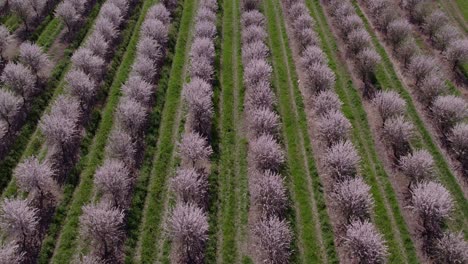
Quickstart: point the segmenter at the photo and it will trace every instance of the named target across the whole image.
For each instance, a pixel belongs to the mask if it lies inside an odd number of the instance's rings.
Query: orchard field
[[[363,264],[403,263],[468,264],[468,1],[460,0],[0,0],[0,264],[138,264],[197,264],[206,263],[245,264],[330,263]]]

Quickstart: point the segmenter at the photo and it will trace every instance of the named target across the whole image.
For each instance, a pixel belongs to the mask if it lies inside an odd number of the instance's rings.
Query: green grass
[[[145,152],[143,162],[140,169],[140,173],[133,191],[132,202],[127,220],[127,239],[125,245],[125,263],[129,264],[134,262],[135,249],[138,243],[139,227],[142,222],[144,206],[148,191],[148,187],[155,154],[157,149],[157,141],[159,134],[159,129],[163,108],[165,104],[165,98],[169,80],[171,75],[171,67],[174,57],[174,52],[178,35],[182,10],[182,4],[175,11],[173,16],[174,20],[171,22],[172,26],[169,35],[168,47],[169,48],[164,65],[161,71],[157,89],[155,106],[150,116],[150,122],[145,141]]]
[[[453,228],[464,230],[466,236],[468,232],[467,215],[468,217],[468,204],[465,198],[462,190],[455,176],[451,170],[449,165],[443,154],[434,140],[431,134],[426,128],[422,119],[419,115],[414,104],[411,95],[398,77],[387,53],[385,49],[380,43],[374,32],[370,31],[370,32],[374,45],[382,58],[384,67],[387,71],[379,71],[377,74],[378,81],[381,83],[383,87],[395,89],[407,102],[407,111],[419,134],[420,145],[429,151],[433,157],[438,171],[438,178],[451,193],[457,204],[458,208],[454,213],[453,219],[450,222]],[[358,5],[355,5],[358,13],[363,19],[367,28],[370,29],[369,21],[367,21]]]
[[[143,214],[143,223],[139,231],[141,246],[141,259],[138,263],[153,263],[156,256],[157,249],[155,244],[157,235],[161,230],[160,225],[164,202],[162,200],[167,178],[171,168],[171,161],[174,149],[174,138],[178,135],[177,131],[181,128],[175,126],[176,118],[180,103],[181,92],[184,80],[183,80],[186,57],[186,48],[190,35],[191,24],[195,13],[196,1],[186,0],[184,6],[179,34],[177,42],[169,81],[165,100],[166,99],[162,116],[159,135],[157,151],[154,157],[154,165],[151,171],[149,186],[145,210]]]
[[[324,10],[321,4],[318,0],[307,0],[307,4],[312,12],[312,15],[318,24],[323,26],[317,28],[322,43],[322,47],[329,59],[329,66],[336,73],[337,79],[335,90],[344,103],[343,112],[353,125],[352,137],[353,141],[359,152],[361,157],[361,168],[363,176],[367,182],[371,187],[371,191],[375,201],[375,209],[374,221],[376,225],[383,234],[388,244],[390,253],[389,260],[390,263],[403,263],[406,261],[410,263],[418,263],[416,253],[410,235],[406,226],[398,205],[396,195],[374,147],[374,142],[365,111],[362,104],[361,99],[357,90],[353,85],[350,75],[339,60],[337,52],[338,48],[337,44],[330,30],[324,14]],[[402,241],[399,243],[395,233],[399,233]],[[391,210],[387,210],[385,203],[389,204]],[[392,222],[397,226],[395,231]]]
[[[223,18],[220,77],[221,83],[221,90],[216,93],[220,99],[215,116],[214,126],[218,128],[217,132],[219,145],[214,156],[217,170],[216,174],[218,185],[212,188],[218,188],[217,201],[212,201],[211,207],[218,210],[210,209],[210,226],[217,225],[220,230],[210,230],[210,237],[206,253],[206,263],[234,263],[240,259],[240,253],[237,247],[237,239],[241,239],[239,225],[242,217],[247,215],[247,208],[239,205],[241,198],[238,193],[238,187],[243,193],[247,192],[246,158],[246,149],[241,146],[241,135],[237,134],[239,123],[242,117],[242,82],[240,50],[240,18],[239,1],[225,0],[221,12]],[[220,253],[220,259],[216,258],[217,249]],[[235,101],[234,97],[238,97],[237,106]],[[221,238],[217,237],[218,233]]]
[[[287,168],[293,195],[294,204],[297,208],[297,215],[295,227],[299,229],[297,233],[297,243],[302,245],[301,255],[295,257],[294,262],[311,263],[321,263],[326,261],[330,263],[339,263],[335,248],[333,231],[326,208],[323,189],[314,161],[313,152],[308,134],[307,120],[301,95],[297,83],[297,79],[291,51],[289,47],[284,22],[278,26],[275,15],[278,14],[281,21],[285,20],[279,12],[280,1],[265,1],[265,12],[268,23],[268,30],[270,38],[270,46],[272,54],[274,73],[276,77],[275,87],[279,104],[279,112],[282,118],[284,139],[286,148],[288,168]],[[312,212],[311,196],[315,199],[318,215],[314,216]],[[309,170],[312,184],[312,194],[309,193],[307,176]],[[319,221],[321,235],[316,233],[314,221]],[[289,90],[289,77],[292,83],[293,95]],[[319,237],[321,236],[324,246],[320,246]],[[297,107],[298,115],[294,112],[294,103]],[[286,46],[281,46],[283,41]],[[283,51],[285,48],[286,55]],[[303,147],[305,152],[303,155]]]
[[[465,0],[455,0],[459,8],[459,9],[463,15],[463,16],[465,20],[464,22],[466,23],[468,20],[468,2]],[[454,0],[450,0],[448,1],[452,1]]]
[[[15,181],[12,177],[13,170],[21,160],[32,155],[37,155],[42,145],[43,138],[37,126],[38,121],[44,112],[51,108],[49,103],[54,101],[57,97],[63,93],[64,89],[64,77],[70,66],[70,58],[75,50],[79,47],[89,33],[92,25],[99,12],[100,7],[104,0],[99,0],[90,13],[87,21],[78,33],[73,41],[64,52],[64,56],[55,66],[45,90],[41,95],[34,100],[34,104],[31,109],[27,122],[22,128],[19,135],[13,144],[8,154],[0,163],[1,170],[0,173],[0,189],[2,191],[2,197],[9,197],[15,194],[17,189]],[[43,41],[45,46],[50,46],[54,40],[47,37],[48,42]],[[43,34],[48,34],[48,31],[44,31]]]
[[[83,205],[89,202],[93,187],[93,176],[96,169],[102,162],[104,158],[104,150],[108,136],[112,128],[113,122],[114,109],[118,103],[120,95],[120,87],[127,78],[130,72],[136,53],[136,49],[139,33],[139,29],[144,19],[146,12],[152,4],[153,0],[148,0],[143,2],[139,2],[133,9],[133,13],[121,35],[123,41],[118,47],[107,76],[104,90],[108,92],[107,101],[101,113],[102,118],[87,155],[82,158],[82,170],[80,176],[80,181],[78,187],[75,191],[68,211],[62,220],[64,222],[56,249],[51,261],[53,263],[68,263],[73,256],[76,246],[79,228],[79,218]]]

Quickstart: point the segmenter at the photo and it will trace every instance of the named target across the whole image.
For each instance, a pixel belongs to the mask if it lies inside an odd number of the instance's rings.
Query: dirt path
[[[302,161],[300,161],[305,172],[304,178],[307,185],[306,187],[308,194],[309,192],[308,200],[310,204],[312,212],[313,223],[316,235],[317,242],[319,243],[321,263],[328,263],[329,261],[326,246],[325,248],[320,217],[317,207],[317,202],[315,196],[316,195],[313,185],[312,178],[311,165],[306,157],[310,155],[306,149],[305,145],[306,145],[303,133],[298,133],[298,138],[297,138]],[[285,33],[283,30],[282,22],[282,17],[279,10],[278,3],[272,5],[275,16],[275,20],[274,22],[276,27],[279,32],[280,38],[281,55],[282,59],[281,61],[274,61],[273,66],[277,63],[281,63],[285,65],[287,72],[287,79],[289,99],[290,106],[294,114],[295,121],[297,125],[297,130],[301,126],[298,124],[300,117],[298,106],[295,99],[296,97],[294,83],[287,53],[287,47],[284,39]],[[278,89],[280,85],[280,78],[278,71],[274,69],[275,81],[275,85]],[[270,33],[270,47],[273,47],[273,38]],[[288,148],[288,142],[286,139],[285,143]],[[295,210],[297,211],[300,209],[296,207]],[[301,252],[305,250],[300,248]]]

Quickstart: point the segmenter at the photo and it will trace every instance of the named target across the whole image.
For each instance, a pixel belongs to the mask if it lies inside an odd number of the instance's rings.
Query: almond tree
[[[68,32],[73,32],[81,18],[81,16],[80,12],[76,8],[72,1],[62,1],[57,7],[55,11],[55,16],[59,18],[66,26]]]
[[[314,105],[314,109],[315,113],[319,116],[327,114],[329,112],[335,111],[339,111],[341,109],[342,103],[336,94],[332,91],[322,91],[313,99]]]
[[[207,21],[200,21],[196,23],[195,27],[195,31],[194,36],[198,38],[203,38],[214,39],[216,35],[217,31],[216,26],[213,22]]]
[[[261,171],[271,170],[272,171],[278,171],[280,167],[283,163],[285,159],[283,151],[280,145],[276,141],[272,135],[265,134],[260,136],[254,140],[250,141],[249,148],[249,157],[252,162],[254,167]]]
[[[187,164],[193,168],[199,168],[202,162],[206,161],[213,152],[210,145],[208,144],[207,139],[203,137],[197,133],[186,133],[178,144],[178,148],[179,154],[182,160],[183,164]]]
[[[160,3],[158,3],[150,8],[147,13],[146,18],[147,19],[157,19],[164,23],[166,25],[168,25],[170,23],[171,19],[171,15],[169,11],[164,4]],[[200,13],[200,11],[197,12]]]
[[[105,57],[109,48],[109,44],[103,36],[99,34],[92,34],[88,39],[86,43],[86,48],[90,50],[94,54],[92,55],[98,56],[102,58],[106,58]]]
[[[159,42],[148,37],[144,37],[139,40],[137,48],[137,53],[138,51],[139,56],[150,59],[155,65],[159,64],[163,56],[163,48],[159,43]]]
[[[132,69],[132,76],[140,76],[144,81],[149,83],[153,83],[157,73],[157,71],[155,67],[154,61],[147,57],[143,55],[139,55],[141,56],[138,56],[135,63],[133,64]]]
[[[432,240],[440,235],[442,231],[441,225],[446,218],[448,218],[453,210],[454,202],[450,194],[445,187],[438,183],[430,181],[424,181],[426,182],[421,182],[414,186],[411,192],[411,208],[416,213],[420,220],[423,228],[423,234],[425,237],[425,242],[429,244]]]
[[[90,77],[90,76],[81,70],[77,69],[71,71],[65,76],[65,81],[69,90],[70,94],[78,99],[79,99],[82,112],[87,112],[89,107],[90,107],[95,99],[97,92],[97,86],[95,82]]]
[[[242,61],[246,64],[247,64],[253,60],[266,60],[269,53],[269,52],[268,48],[264,42],[260,41],[257,41],[249,43],[243,45],[242,50]]]
[[[123,228],[124,226],[124,212],[120,209],[111,207],[109,203],[102,202],[99,204],[90,204],[82,207],[83,212],[80,218],[81,233],[84,239],[90,243],[93,253],[100,258],[107,261],[115,261],[118,259],[120,252],[120,246],[123,240],[124,232]]]
[[[19,252],[19,247],[13,242],[11,242],[6,244],[4,243],[0,245],[0,264],[2,264],[21,263],[23,260],[24,254]]]
[[[430,180],[434,175],[434,162],[433,158],[430,153],[426,150],[418,150],[400,158],[399,165],[400,169],[404,175],[410,179],[409,187],[415,184],[424,180]]]
[[[142,36],[148,37],[156,41],[162,45],[163,46],[165,46],[167,42],[168,36],[168,29],[166,25],[161,21],[157,19],[146,19],[142,26],[141,30]]]
[[[388,252],[388,248],[382,235],[378,231],[374,225],[367,220],[362,221],[360,220],[355,220],[348,225],[344,241],[351,259],[358,263],[368,264],[375,263],[373,264],[385,263]]]
[[[291,252],[292,233],[288,223],[284,220],[280,220],[278,217],[274,216],[261,220],[254,224],[252,231],[256,253],[259,263],[280,264],[288,263]]]
[[[249,132],[250,130],[255,138],[263,134],[270,134],[275,135],[278,131],[279,123],[280,125],[279,117],[276,113],[271,110],[267,108],[263,108],[259,109],[253,109],[248,112],[248,122]]]
[[[344,180],[336,185],[334,190],[331,195],[333,202],[337,207],[339,211],[349,223],[354,219],[358,219],[363,220],[369,218],[372,208],[374,204],[374,201],[370,192],[370,186],[365,183],[361,177],[357,177]]]
[[[371,88],[369,84],[371,76],[374,74],[381,60],[379,55],[374,49],[370,48],[364,48],[357,54],[356,67],[361,77],[361,79],[364,84],[364,95],[371,98],[372,93],[370,89]]]
[[[262,173],[255,173],[252,181],[249,185],[250,192],[251,204],[259,209],[260,214],[264,217],[276,216],[280,216],[284,215],[284,213],[288,206],[288,202],[287,191],[284,185],[284,181],[280,175],[274,172],[268,170]]]
[[[302,53],[300,59],[300,65],[305,69],[310,66],[316,64],[327,64],[328,62],[326,57],[324,53],[320,47],[316,46],[308,46]]]
[[[9,31],[5,26],[1,25],[0,26],[0,62],[4,59],[3,57],[3,53],[6,49],[12,40],[12,37]]]
[[[259,85],[263,82],[269,83],[270,77],[271,79],[272,67],[264,60],[253,60],[244,66],[244,82],[247,88],[250,88],[254,86]]]
[[[19,113],[22,106],[22,99],[15,95],[11,92],[5,89],[0,89],[0,119],[6,126],[6,133],[9,134],[13,125],[15,124]]]
[[[99,17],[95,23],[94,26],[95,32],[94,30],[93,34],[97,34],[103,36],[106,41],[111,43],[118,34],[118,30],[114,25],[109,19],[103,17]]]
[[[461,40],[456,40],[451,42],[448,46],[446,53],[446,56],[448,60],[451,64],[452,65],[452,69],[454,70],[460,65],[467,62],[468,60],[468,39],[459,39]]]
[[[396,117],[390,118],[385,121],[383,129],[383,134],[388,143],[392,146],[394,156],[397,160],[402,156],[407,154],[410,150],[410,141],[414,134],[414,127],[412,123],[408,121],[402,116],[398,116]]]
[[[185,263],[200,264],[204,263],[204,254],[205,248],[208,238],[208,222],[207,217],[203,210],[192,204],[177,203],[175,207],[170,214],[168,223],[169,225],[169,235],[173,243],[175,256],[177,260],[176,263]]]
[[[190,83],[184,85],[183,95],[188,107],[189,112],[188,115],[189,124],[193,130],[201,134],[206,136],[210,134],[212,118],[213,114],[213,106],[212,99],[213,93],[211,85],[205,81],[199,78],[193,78]]]
[[[195,38],[195,39],[192,44],[190,54],[191,59],[195,58],[200,57],[206,58],[210,60],[213,60],[215,55],[215,51],[214,44],[212,40],[208,38]]]
[[[130,98],[124,97],[119,103],[116,111],[117,123],[120,128],[127,132],[135,139],[139,137],[143,132],[146,124],[147,118],[147,111],[145,107],[141,105],[138,101]]]
[[[176,173],[175,177],[172,178],[170,186],[177,198],[177,202],[184,203],[189,203],[194,204],[200,207],[206,206],[206,202],[208,191],[208,175],[203,172],[197,172],[194,168],[185,169],[179,168]]]
[[[35,15],[32,7],[28,1],[22,0],[9,0],[10,4],[9,2],[11,12],[15,14],[20,18],[23,23],[25,27],[26,31],[29,31],[29,27]]]
[[[100,16],[107,19],[112,22],[112,24],[116,27],[118,27],[122,21],[123,20],[122,13],[121,9],[112,3],[105,3],[102,7],[100,11]]]
[[[5,199],[2,204],[0,210],[0,227],[8,239],[15,241],[19,247],[18,251],[27,254],[31,252],[35,246],[38,224],[38,209],[32,208],[26,200],[12,199]]]
[[[401,43],[410,36],[411,32],[411,26],[407,20],[402,18],[394,20],[390,23],[389,24],[387,28],[387,37],[393,48],[395,51],[399,46],[400,48]]]
[[[461,34],[458,29],[458,28],[452,25],[448,24],[446,24],[437,30],[433,38],[433,40],[437,48],[443,51],[445,51],[449,45],[451,43],[457,39],[459,39]]]
[[[99,80],[103,72],[105,61],[101,58],[93,54],[91,50],[87,48],[81,48],[76,51],[71,58],[74,68],[81,70],[96,80]]]
[[[214,67],[213,62],[211,59],[204,57],[194,57],[196,58],[192,58],[190,65],[190,76],[193,78],[199,78],[206,81],[207,82],[211,82],[213,78],[214,72]]]
[[[196,19],[196,23],[203,21],[208,21],[214,23],[216,22],[216,13],[209,9],[209,8],[202,6],[198,8]]]
[[[121,129],[117,128],[113,129],[109,137],[108,143],[106,146],[106,154],[108,158],[112,159],[116,159],[124,162],[127,168],[134,168],[137,150],[136,145],[131,136],[126,132]]]
[[[375,106],[376,106],[383,121],[384,122],[389,118],[405,114],[406,108],[406,102],[397,92],[393,91],[382,91],[377,93],[375,97],[372,101]]]
[[[422,101],[428,106],[429,106],[433,103],[435,98],[442,94],[447,89],[446,87],[445,80],[438,74],[430,74],[421,81],[421,84],[419,90]]]
[[[245,98],[245,102],[246,108],[250,109],[265,108],[271,109],[276,103],[276,98],[272,90],[268,81],[262,81],[256,85],[248,88],[246,92]]]
[[[148,107],[149,107],[154,93],[153,89],[155,88],[151,84],[145,81],[139,76],[131,76],[127,81],[122,87],[122,92],[124,96],[132,99],[143,104]]]
[[[462,164],[465,174],[468,174],[468,124],[461,123],[456,125],[455,125],[450,134],[448,139],[450,143],[452,150],[457,158]]]
[[[356,55],[362,50],[367,47],[369,47],[370,43],[371,40],[369,35],[365,29],[364,28],[360,28],[349,33],[348,40],[347,42],[349,50],[351,54]]]
[[[354,178],[357,174],[358,167],[360,160],[360,158],[353,144],[349,141],[343,141],[335,144],[330,147],[325,154],[324,159],[324,165],[332,179],[339,182],[344,180],[348,178]]]
[[[430,39],[433,39],[434,36],[437,31],[444,25],[448,23],[448,18],[442,10],[436,9],[429,15],[425,18],[424,24],[424,28],[428,35],[429,35]]]
[[[264,42],[267,38],[267,34],[264,28],[259,26],[253,25],[250,26],[242,30],[242,43],[245,44],[260,41]]]
[[[36,204],[38,209],[44,209],[47,205],[43,203],[51,204],[58,198],[60,189],[54,178],[55,174],[51,166],[48,162],[41,162],[35,157],[30,157],[18,165],[14,172],[14,177],[15,177],[19,187],[24,192],[29,193],[29,198]]]
[[[402,62],[405,69],[408,68],[410,61],[416,53],[418,48],[414,40],[415,39],[409,38],[404,41],[396,51],[397,55],[400,59]]]
[[[461,121],[468,116],[468,104],[462,98],[451,95],[445,96],[439,96],[435,99],[431,109],[435,119],[440,128],[444,133],[447,132],[454,127],[457,123]]]
[[[465,263],[468,262],[468,243],[464,239],[463,233],[457,233],[445,232],[442,237],[436,240],[435,245],[435,249],[433,253],[438,262],[438,263],[453,264]]]
[[[411,63],[409,65],[409,71],[411,75],[414,78],[416,86],[420,87],[420,82],[430,74],[437,70],[436,63],[434,59],[432,57],[424,55],[418,55],[411,59]]]
[[[318,123],[318,133],[322,140],[329,146],[338,142],[348,139],[349,132],[351,128],[351,124],[347,118],[339,111],[330,111],[319,118]]]
[[[21,64],[17,64],[10,61],[5,67],[1,76],[1,80],[7,87],[11,89],[19,95],[21,96],[24,101],[29,99],[36,93],[38,89],[36,85],[36,78],[32,72],[28,68]]]
[[[118,160],[108,159],[104,163],[96,172],[94,178],[94,184],[97,190],[102,193],[105,200],[109,202],[112,207],[117,207],[122,209],[126,208],[128,202],[128,198],[130,194],[131,186],[131,177],[130,172],[123,162]]]
[[[265,19],[264,15],[257,10],[251,10],[249,11],[243,12],[241,19],[242,26],[245,28],[246,28],[253,25],[261,27],[264,27],[265,25]]]
[[[335,75],[326,64],[315,63],[305,68],[305,87],[310,90],[312,94],[316,94],[322,91],[333,89],[335,84]]]
[[[50,62],[47,56],[43,51],[42,48],[35,44],[29,42],[25,42],[20,45],[20,52],[19,61],[23,64],[29,66],[33,73],[37,75],[40,70],[47,67],[50,63]]]

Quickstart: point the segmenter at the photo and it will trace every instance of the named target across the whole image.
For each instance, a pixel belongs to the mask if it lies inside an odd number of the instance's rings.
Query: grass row
[[[307,4],[314,18],[320,26],[316,28],[322,43],[322,48],[327,55],[329,60],[329,66],[336,74],[337,79],[335,90],[344,103],[343,108],[343,112],[353,125],[352,137],[353,141],[359,152],[361,157],[361,171],[366,181],[371,187],[371,191],[375,201],[374,212],[375,210],[374,220],[375,224],[383,234],[388,243],[390,254],[389,259],[390,263],[417,263],[416,252],[406,225],[399,207],[396,196],[388,177],[374,147],[374,142],[365,111],[358,91],[353,84],[350,74],[339,60],[338,47],[326,18],[323,7],[319,0],[306,0]]]
[[[299,230],[297,238],[303,249],[302,256],[297,256],[294,262],[313,263],[337,263],[338,259],[335,248],[333,231],[327,211],[322,185],[314,162],[312,146],[308,134],[307,120],[303,102],[297,82],[297,78],[291,51],[289,47],[283,16],[279,10],[281,6],[280,1],[265,1],[265,12],[267,17],[274,71],[276,78],[275,86],[279,105],[279,112],[282,118],[283,130],[287,156],[288,167],[294,203],[297,213],[295,228]],[[313,194],[309,194],[307,174],[310,173]],[[311,199],[315,199],[318,215],[314,215]],[[317,233],[315,221],[319,221],[321,235]],[[292,84],[292,94],[289,88]],[[294,108],[298,111],[296,115]]]
[[[93,8],[89,15],[88,19],[81,29],[75,37],[73,42],[68,45],[64,52],[64,57],[58,61],[53,69],[45,90],[40,96],[36,97],[34,101],[26,123],[22,128],[19,134],[15,140],[9,153],[0,163],[1,170],[0,173],[0,190],[3,191],[2,196],[12,196],[16,191],[16,185],[14,179],[12,179],[12,171],[21,160],[32,155],[38,154],[40,148],[43,142],[42,137],[37,127],[38,121],[46,109],[50,107],[49,103],[54,101],[56,97],[63,93],[64,86],[63,79],[70,66],[70,59],[73,53],[81,44],[84,40],[93,24],[95,19],[99,13],[100,7],[104,0],[100,0]],[[54,39],[42,36],[50,33],[46,29],[39,38],[44,40],[39,44],[49,48],[55,40]]]
[[[115,55],[106,79],[107,101],[102,111],[100,120],[97,131],[93,139],[88,154],[83,157],[81,161],[80,180],[78,188],[75,191],[67,212],[61,220],[59,225],[63,226],[60,232],[60,236],[51,263],[67,263],[72,259],[76,246],[79,228],[79,218],[83,205],[89,202],[93,188],[93,175],[98,166],[102,164],[104,157],[104,150],[108,137],[113,125],[114,110],[118,103],[121,94],[120,87],[128,77],[136,55],[136,51],[139,35],[139,29],[145,17],[147,11],[155,1],[153,0],[137,1],[137,5],[131,9],[133,13],[129,19],[125,28],[121,35],[122,42],[119,46]]]
[[[158,144],[150,174],[149,186],[142,222],[138,234],[141,246],[141,250],[139,263],[153,263],[159,249],[155,249],[156,235],[162,230],[160,225],[164,203],[162,199],[165,188],[167,178],[170,173],[174,148],[174,142],[179,130],[179,125],[176,121],[179,108],[182,88],[185,80],[181,78],[184,74],[187,52],[187,45],[190,38],[190,31],[196,7],[196,1],[186,0],[184,4],[180,28],[175,50],[171,71],[166,94],[165,102],[160,125]]]
[[[246,159],[246,153],[241,151],[246,149],[241,146],[241,136],[238,128],[242,115],[242,104],[243,100],[242,89],[241,59],[239,55],[241,46],[240,39],[240,16],[239,1],[233,0],[224,0],[221,14],[223,18],[221,41],[222,39],[220,73],[221,89],[218,93],[219,105],[215,114],[215,125],[217,131],[219,145],[216,157],[218,185],[212,187],[218,189],[217,201],[212,200],[211,207],[218,207],[218,214],[214,214],[214,210],[210,210],[210,222],[217,222],[218,232],[210,231],[210,238],[206,254],[206,263],[234,263],[239,261],[241,256],[238,244],[241,218],[247,215],[246,207],[239,206],[240,200],[238,190],[242,188],[242,192],[247,192]],[[221,254],[218,260],[216,255],[217,250]],[[238,156],[243,157],[239,161]],[[209,223],[214,225],[217,223]]]
[[[377,73],[377,79],[381,85],[387,89],[394,89],[404,98],[407,103],[407,110],[408,114],[419,133],[419,143],[416,143],[430,152],[434,159],[438,172],[439,178],[444,185],[451,193],[455,199],[459,210],[455,210],[453,221],[451,221],[455,228],[464,230],[468,234],[468,226],[466,221],[468,214],[468,204],[464,196],[463,192],[444,155],[439,148],[432,135],[426,128],[424,122],[418,113],[412,97],[399,78],[395,70],[388,54],[376,35],[372,30],[369,22],[356,2],[354,2],[356,10],[363,20],[367,28],[371,35],[373,43],[382,58],[383,64],[386,70],[380,69]]]

